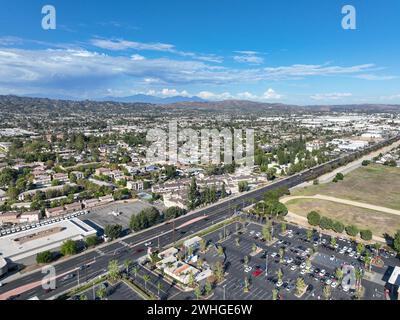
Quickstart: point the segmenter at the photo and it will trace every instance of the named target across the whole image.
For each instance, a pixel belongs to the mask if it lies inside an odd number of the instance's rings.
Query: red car
[[[256,277],[260,276],[263,272],[265,270],[263,270],[259,268],[255,270],[252,274],[255,278]]]

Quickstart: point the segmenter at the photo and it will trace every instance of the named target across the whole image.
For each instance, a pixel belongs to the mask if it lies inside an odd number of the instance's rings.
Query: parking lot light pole
[[[267,278],[268,274],[268,252],[266,252],[266,264],[265,275]]]
[[[223,287],[223,299],[225,302],[226,298],[226,283]]]

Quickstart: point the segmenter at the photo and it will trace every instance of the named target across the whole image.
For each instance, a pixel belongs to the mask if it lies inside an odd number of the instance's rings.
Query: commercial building
[[[37,253],[49,250],[50,251],[60,248],[63,242],[67,240],[83,240],[88,237],[96,234],[96,230],[76,217],[68,220],[62,220],[54,223],[33,228],[0,237],[0,251],[1,257],[9,259],[14,262],[33,257],[36,257]]]
[[[0,277],[7,273],[8,271],[8,266],[7,262],[4,258],[0,256]]]

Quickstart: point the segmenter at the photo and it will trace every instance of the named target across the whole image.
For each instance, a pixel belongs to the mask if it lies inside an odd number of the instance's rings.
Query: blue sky
[[[211,100],[238,99],[299,104],[400,103],[400,69],[398,31],[400,27],[400,2],[396,0],[299,0],[204,0],[200,1],[162,0],[132,1],[74,1],[0,0],[0,94],[63,96],[79,98],[98,98],[108,96],[126,96],[141,93],[166,97],[175,95],[198,96]],[[47,4],[55,5],[57,17],[57,30],[43,30],[41,8]],[[341,25],[343,5],[354,5],[357,13],[357,30],[344,30]]]

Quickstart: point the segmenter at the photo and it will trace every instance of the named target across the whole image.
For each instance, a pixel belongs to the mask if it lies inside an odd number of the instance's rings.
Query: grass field
[[[367,167],[362,167],[346,175],[343,181],[336,183],[330,183],[293,190],[292,196],[307,195],[314,195],[318,194],[367,203],[394,209],[400,210],[400,168],[396,168],[379,165],[371,165]]]
[[[382,236],[386,233],[391,235],[395,234],[397,230],[400,230],[400,217],[395,215],[352,206],[318,199],[295,199],[287,202],[286,204],[290,212],[303,216],[307,216],[308,213],[313,210],[319,212],[321,215],[340,221],[346,225],[353,224],[362,229],[370,229],[376,236]]]

